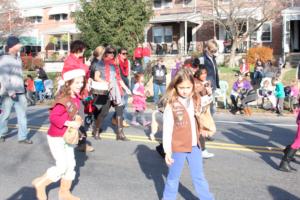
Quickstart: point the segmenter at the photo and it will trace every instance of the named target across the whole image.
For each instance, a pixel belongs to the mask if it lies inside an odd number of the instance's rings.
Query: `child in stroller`
[[[264,77],[261,82],[260,87],[258,90],[258,95],[261,99],[262,97],[262,108],[266,110],[270,110],[275,111],[276,109],[276,98],[274,94],[274,92],[275,88],[273,87],[271,82],[271,78],[267,77]],[[269,100],[269,102],[265,101],[265,99]]]

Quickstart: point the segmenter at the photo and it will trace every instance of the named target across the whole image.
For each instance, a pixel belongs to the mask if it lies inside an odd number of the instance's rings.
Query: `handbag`
[[[78,144],[79,140],[79,130],[75,128],[71,127],[68,127],[63,137],[66,143],[72,145]],[[75,121],[79,122],[77,123],[82,123],[82,120],[80,116],[79,115],[75,115]]]
[[[91,85],[91,93],[97,95],[107,95],[109,91],[109,87],[108,84],[107,84],[103,82],[97,82],[92,80]]]

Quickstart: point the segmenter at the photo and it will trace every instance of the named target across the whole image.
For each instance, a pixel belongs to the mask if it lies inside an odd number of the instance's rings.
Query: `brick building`
[[[203,0],[153,0],[153,4],[154,16],[150,19],[148,27],[145,30],[145,42],[149,43],[154,53],[161,54],[186,54],[192,51],[201,50],[203,46],[203,42],[216,36],[220,45],[221,53],[227,51],[226,47],[222,46],[228,38],[224,29],[206,18],[206,13],[212,13],[212,7]],[[42,0],[38,1],[30,0],[18,0],[19,6],[23,14],[32,24],[32,28],[22,35],[23,39],[30,45],[40,46],[42,51],[54,51],[63,53],[68,50],[68,45],[70,41],[79,37],[79,32],[75,25],[71,16],[74,11],[79,8],[79,0]],[[240,48],[241,52],[245,51],[254,44],[260,44],[272,47],[275,55],[280,56],[285,55],[287,59],[296,62],[300,52],[300,44],[299,40],[300,28],[300,0],[291,1],[292,3],[279,13],[275,19],[266,23],[254,34],[245,41]],[[219,0],[220,3],[227,3],[231,0]],[[250,3],[248,8],[244,8],[244,12],[252,8]],[[253,3],[253,0],[249,1]]]
[[[79,5],[78,0],[42,0],[38,1],[32,0],[18,0],[18,5],[21,11],[23,17],[30,23],[30,27],[20,36],[22,42],[25,47],[25,51],[29,52],[33,49],[39,51],[45,52],[46,57],[54,52],[58,53],[62,56],[68,51],[69,47],[71,41],[80,37],[79,32],[72,18],[72,13],[77,9]],[[39,47],[36,49],[34,48]]]

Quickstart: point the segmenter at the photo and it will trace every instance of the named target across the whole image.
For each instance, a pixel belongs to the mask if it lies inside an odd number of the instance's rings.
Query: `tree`
[[[16,36],[18,36],[22,33],[27,29],[28,29],[28,24],[22,16],[19,10],[16,5],[16,2],[13,0],[0,0],[0,43],[2,43],[5,41],[6,37],[12,34]]]
[[[74,13],[76,23],[81,33],[81,37],[88,45],[90,49],[95,49],[98,45],[109,44],[118,47],[125,47],[132,51],[138,42],[142,42],[144,35],[144,29],[148,22],[152,14],[152,5],[150,0],[113,0],[115,1],[107,0],[92,0],[88,1],[84,0],[80,0],[81,7],[82,9]]]
[[[219,26],[223,27],[229,37],[231,45],[229,65],[231,67],[235,67],[235,62],[236,50],[239,45],[248,38],[254,33],[262,27],[264,23],[270,21],[276,17],[288,2],[287,0],[278,1],[264,0],[256,0],[252,1],[246,0],[232,0],[224,2],[217,0],[205,0],[209,4],[213,11],[205,14],[209,16],[209,18],[214,20]]]

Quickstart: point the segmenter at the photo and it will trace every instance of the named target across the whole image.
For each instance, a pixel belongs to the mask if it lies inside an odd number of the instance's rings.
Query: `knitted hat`
[[[7,40],[7,48],[9,49],[18,44],[20,44],[20,40],[15,36],[9,36]]]
[[[76,67],[77,66],[71,65],[64,65],[62,72],[62,75],[63,79],[65,82],[73,79],[78,77],[85,76],[85,72],[84,69]]]

